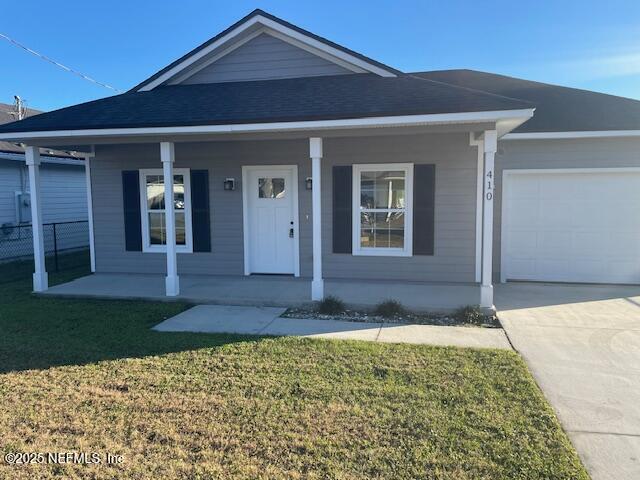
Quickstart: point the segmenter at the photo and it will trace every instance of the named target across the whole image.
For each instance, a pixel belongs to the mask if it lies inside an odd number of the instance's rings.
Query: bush
[[[395,300],[387,300],[380,303],[376,306],[374,311],[375,315],[381,316],[387,318],[393,318],[401,315],[405,313],[405,310],[401,303]]]
[[[458,309],[454,314],[455,318],[459,321],[463,323],[474,324],[483,324],[485,319],[485,315],[481,311],[479,307],[475,306],[466,306]]]
[[[318,313],[328,315],[337,315],[343,313],[345,310],[345,306],[343,301],[336,297],[332,296],[326,296],[323,300],[319,301],[317,305],[317,309]]]

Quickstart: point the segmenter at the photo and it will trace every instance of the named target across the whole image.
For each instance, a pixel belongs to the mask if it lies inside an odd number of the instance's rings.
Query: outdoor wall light
[[[235,190],[235,179],[233,178],[226,178],[224,182],[223,181],[224,190],[227,191],[231,191]]]
[[[312,190],[312,177],[306,177],[305,184],[306,190]]]

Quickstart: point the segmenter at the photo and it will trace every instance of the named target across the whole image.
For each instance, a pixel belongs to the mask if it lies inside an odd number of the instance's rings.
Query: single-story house
[[[38,185],[40,159],[38,147],[66,148],[85,152],[90,164],[93,277],[120,274],[136,279],[127,287],[131,296],[144,291],[145,284],[163,278],[162,293],[169,297],[189,298],[191,289],[213,277],[228,279],[248,296],[260,297],[259,277],[271,275],[289,276],[282,289],[296,291],[300,301],[336,295],[348,302],[371,304],[392,296],[413,308],[440,308],[471,304],[493,307],[493,283],[511,280],[640,284],[640,101],[467,70],[406,73],[348,49],[258,9],[123,94],[54,111],[0,127],[0,139],[27,143],[27,159],[32,185],[33,218],[40,224]],[[34,291],[47,290],[47,277],[41,257],[36,256]]]
[[[58,227],[56,245],[60,250],[75,249],[81,247],[88,248],[87,210],[85,165],[82,157],[69,152],[43,148],[39,151],[42,160],[41,177],[41,192],[43,200],[42,220],[47,226],[45,230],[45,247],[48,252],[54,248],[53,227],[54,222]],[[25,152],[25,147],[19,143],[0,141],[0,262],[32,255],[33,247],[31,232],[31,219],[30,192]],[[15,105],[0,103],[0,125],[16,121],[19,116],[29,117],[42,112],[26,107],[19,115]]]

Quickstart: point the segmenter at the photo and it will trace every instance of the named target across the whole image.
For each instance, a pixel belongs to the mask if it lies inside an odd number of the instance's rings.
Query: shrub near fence
[[[43,224],[43,239],[47,271],[53,272],[89,266],[89,240],[88,221],[72,221]],[[33,270],[33,241],[31,225],[2,225],[0,231],[0,282],[11,281],[30,275]]]

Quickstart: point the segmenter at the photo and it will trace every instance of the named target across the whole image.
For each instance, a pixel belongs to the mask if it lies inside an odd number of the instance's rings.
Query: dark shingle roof
[[[413,74],[419,77],[521,99],[532,102],[536,107],[535,116],[515,129],[513,133],[577,131],[636,130],[640,130],[640,101],[606,94],[531,81],[495,74],[470,70],[446,70],[442,71],[419,72]]]
[[[197,47],[173,62],[131,89],[130,92],[136,91],[145,85],[151,82],[196,53],[212,44],[255,16],[261,16],[311,38],[366,62],[393,73],[401,74],[402,72],[331,41],[325,38],[308,31],[268,13],[260,9],[256,9],[226,29]]]
[[[275,80],[168,86],[162,86],[146,92],[130,92],[50,112],[0,127],[0,133],[82,129],[158,127],[304,121],[402,115],[452,113],[533,108],[528,102],[454,86],[406,75],[395,77],[380,77],[374,74],[355,74]]]
[[[0,103],[0,125],[15,122],[17,117],[14,106],[8,104]],[[7,153],[23,154],[25,151],[24,147],[18,144],[12,142],[0,141],[0,152]],[[45,149],[40,149],[41,155],[50,156],[69,158],[77,158],[66,152],[57,150]],[[25,114],[26,118],[42,113],[41,111],[33,109],[27,108]]]
[[[14,105],[0,103],[0,125],[11,123],[17,121],[17,115],[15,111]],[[13,153],[24,153],[24,149],[21,146],[11,142],[0,141],[0,152]],[[25,113],[27,117],[41,113],[40,111],[27,108]]]

